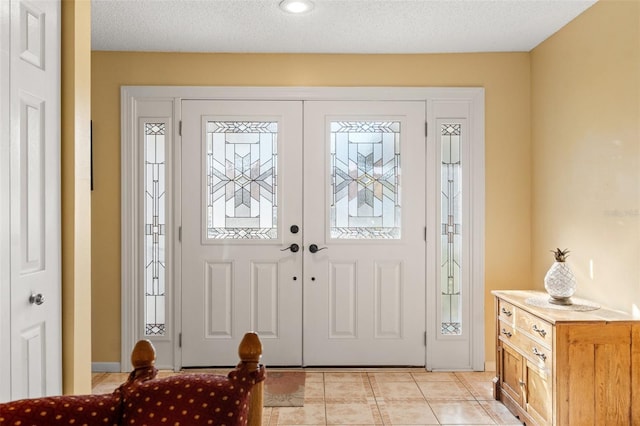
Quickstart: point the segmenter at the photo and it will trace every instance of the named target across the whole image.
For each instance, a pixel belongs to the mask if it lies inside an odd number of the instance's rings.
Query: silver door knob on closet
[[[29,300],[30,304],[42,305],[44,303],[45,299],[43,295],[39,293],[38,294],[34,294],[30,295]]]

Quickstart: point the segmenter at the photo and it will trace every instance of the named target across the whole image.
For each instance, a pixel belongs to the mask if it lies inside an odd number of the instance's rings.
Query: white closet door
[[[8,199],[10,207],[10,351],[11,399],[57,394],[61,393],[61,356],[60,183],[60,1],[10,0],[10,189]],[[6,194],[2,192],[4,202]]]

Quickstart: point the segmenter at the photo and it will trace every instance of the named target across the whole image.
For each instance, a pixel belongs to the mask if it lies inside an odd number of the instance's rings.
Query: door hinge
[[[425,330],[424,335],[424,341],[423,343],[426,348],[427,344],[427,333]]]
[[[428,135],[428,122],[425,122],[425,137],[429,136]]]
[[[182,239],[182,228],[180,225],[178,228],[178,239],[180,243]]]
[[[178,338],[178,345],[181,349],[182,345],[182,333],[179,333]]]
[[[424,227],[424,240],[426,243],[427,239],[427,227]]]
[[[179,127],[178,125],[179,129],[178,129],[179,131],[179,136],[182,136],[182,120],[179,121]]]

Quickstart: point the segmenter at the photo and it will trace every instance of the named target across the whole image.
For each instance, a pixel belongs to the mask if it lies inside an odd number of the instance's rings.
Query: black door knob
[[[323,247],[319,248],[316,244],[312,244],[309,246],[309,250],[311,253],[315,253],[321,250],[327,249],[327,247]]]
[[[298,252],[300,249],[299,245],[295,243],[292,243],[290,246],[280,250],[283,251],[289,250],[294,253]]]

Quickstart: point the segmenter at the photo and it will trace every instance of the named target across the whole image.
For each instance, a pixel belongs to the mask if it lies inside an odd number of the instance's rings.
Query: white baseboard
[[[92,365],[92,372],[107,372],[112,373],[117,372],[121,372],[120,363],[118,362],[93,362]]]
[[[494,361],[486,361],[485,364],[485,371],[496,371],[496,362]]]

